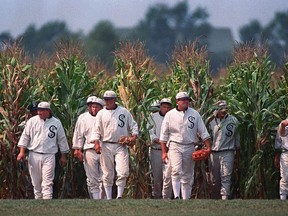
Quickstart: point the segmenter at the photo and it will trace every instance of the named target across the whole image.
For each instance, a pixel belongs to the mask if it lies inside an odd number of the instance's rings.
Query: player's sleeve
[[[159,138],[161,142],[168,142],[169,138],[169,117],[168,113],[167,113],[164,118],[161,126],[160,138]]]
[[[159,138],[157,136],[156,133],[156,123],[154,119],[153,120],[153,115],[150,115],[148,119],[147,128],[149,132],[150,140],[153,141]]]
[[[99,141],[101,137],[101,124],[102,126],[101,119],[99,112],[96,116],[96,119],[93,124],[92,128],[91,135],[88,142],[91,143],[95,142],[96,140]]]
[[[199,113],[198,114],[198,118],[197,116],[198,120],[197,122],[198,126],[198,133],[202,140],[204,141],[210,138],[210,136],[203,120]]]
[[[57,134],[57,142],[61,153],[68,153],[69,151],[69,147],[65,133],[64,129],[61,122],[59,122],[59,130]]]
[[[81,120],[79,117],[76,123],[73,135],[72,144],[73,142],[72,147],[74,149],[82,149],[83,147],[84,141],[85,143],[85,137],[83,135],[83,126],[81,122]]]
[[[31,120],[29,119],[26,124],[26,126],[25,126],[20,138],[17,146],[19,147],[23,147],[26,148],[30,142],[31,140],[30,131],[32,126],[31,124]]]

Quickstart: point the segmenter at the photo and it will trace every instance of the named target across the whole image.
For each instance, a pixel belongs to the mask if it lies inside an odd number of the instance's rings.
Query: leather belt
[[[151,149],[156,150],[163,150],[161,148],[151,147]]]
[[[212,150],[211,152],[215,153],[220,152],[218,153],[222,152],[231,151],[236,151],[233,149],[228,149],[224,150]]]

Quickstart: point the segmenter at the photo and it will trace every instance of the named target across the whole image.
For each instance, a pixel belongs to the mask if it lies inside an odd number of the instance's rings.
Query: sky
[[[175,6],[180,0],[0,0],[0,33],[5,31],[11,33],[14,38],[23,33],[30,24],[34,24],[38,28],[50,21],[65,21],[69,29],[75,32],[81,31],[86,34],[100,21],[107,20],[111,21],[115,27],[134,27],[140,20],[144,19],[147,12],[150,7],[158,3],[163,3],[171,7]],[[237,40],[239,39],[238,31],[241,26],[248,24],[253,20],[258,20],[264,26],[274,18],[275,12],[288,12],[288,0],[188,0],[190,12],[194,11],[198,7],[202,7],[206,9],[209,15],[208,22],[215,27],[226,27],[231,29],[233,37]]]

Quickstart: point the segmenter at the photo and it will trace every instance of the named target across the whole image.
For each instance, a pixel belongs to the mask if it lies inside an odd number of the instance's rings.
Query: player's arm
[[[282,137],[286,136],[285,131],[286,126],[288,126],[288,119],[281,121],[279,129],[279,133],[281,137]]]
[[[24,147],[20,147],[20,151],[17,157],[17,161],[20,161],[21,159],[25,159],[25,148]]]

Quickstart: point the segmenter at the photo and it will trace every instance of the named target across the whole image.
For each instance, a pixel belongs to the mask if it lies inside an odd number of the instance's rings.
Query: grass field
[[[114,200],[109,201],[105,200],[98,201],[86,199],[67,199],[63,200],[0,200],[0,214],[4,216],[9,215],[31,215],[35,216],[52,215],[56,216],[89,215],[103,215],[107,216],[114,215],[120,216],[125,215],[138,216],[163,216],[198,215],[204,216],[205,215],[258,215],[288,215],[288,201],[272,200],[230,200],[226,201],[216,200],[199,200],[201,199],[187,201],[179,200],[155,200],[151,199],[135,200],[130,199]]]

